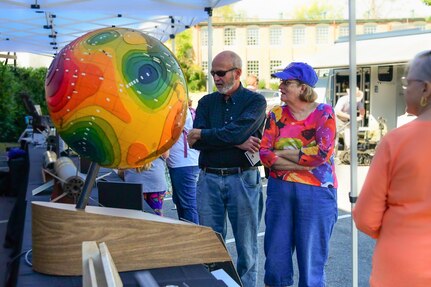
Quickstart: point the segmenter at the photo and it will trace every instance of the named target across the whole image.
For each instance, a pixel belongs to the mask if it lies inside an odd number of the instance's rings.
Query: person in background
[[[190,98],[188,101],[188,108],[191,113],[192,119],[193,121],[196,116],[196,110],[197,109],[193,108],[193,102]]]
[[[183,131],[178,140],[170,149],[169,157],[166,160],[171,180],[173,192],[173,201],[177,208],[177,213],[179,218],[194,223],[199,224],[196,202],[196,187],[199,171],[198,163],[199,151],[190,148],[187,142],[187,134],[193,127],[193,122],[192,113],[188,108],[187,111],[187,116]]]
[[[350,124],[349,126],[350,118],[350,92],[348,88],[346,88],[347,94],[339,98],[334,108],[337,119],[337,132],[343,132],[344,150],[350,149],[350,143],[351,139],[350,134]],[[365,113],[364,105],[362,101],[363,99],[363,92],[358,89],[357,87],[356,92],[356,105],[358,114],[357,121],[363,120]]]
[[[242,62],[240,57],[232,51],[223,51],[213,58],[211,74],[218,91],[205,96],[199,100],[193,129],[188,133],[188,142],[191,147],[200,150],[199,161],[200,172],[197,187],[197,202],[200,224],[211,227],[225,238],[227,226],[226,215],[228,215],[232,228],[238,255],[237,270],[243,284],[247,287],[256,287],[258,258],[258,230],[263,208],[263,200],[261,176],[257,167],[260,163],[253,164],[246,156],[246,152],[258,159],[258,151],[265,118],[266,101],[263,96],[244,88],[241,84]]]
[[[153,210],[157,215],[162,215],[163,200],[166,192],[168,188],[167,184],[166,175],[166,165],[165,160],[169,155],[169,150],[153,161],[147,164],[141,168],[132,169],[128,169],[124,170],[124,178],[125,182],[136,183],[142,183],[143,198],[145,201]]]
[[[373,238],[377,240],[372,261],[372,269],[370,279],[370,286],[389,286],[393,287],[410,286],[420,287],[431,286],[431,180],[429,162],[431,155],[431,92],[431,49],[416,55],[413,60],[408,64],[406,76],[403,80],[405,102],[407,107],[406,112],[418,116],[415,120],[391,131],[383,137],[377,148],[357,202],[353,210],[353,217],[358,229]]]
[[[303,62],[293,62],[282,71],[271,75],[280,79],[281,100],[286,104],[273,108],[268,114],[260,149],[260,157],[263,164],[270,169],[268,181],[265,220],[266,228],[264,242],[264,249],[266,257],[264,283],[268,286],[289,286],[294,284],[292,256],[296,251],[299,273],[298,286],[325,286],[325,264],[328,258],[330,237],[338,216],[337,201],[337,182],[334,161],[334,151],[336,127],[334,111],[330,105],[316,103],[317,95],[313,88],[318,78],[312,67]]]
[[[258,85],[259,81],[257,76],[255,75],[248,75],[246,79],[246,88],[252,91],[256,91],[258,89]]]

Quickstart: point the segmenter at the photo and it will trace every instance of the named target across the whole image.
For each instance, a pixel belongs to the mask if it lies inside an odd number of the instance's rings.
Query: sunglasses
[[[227,74],[226,73],[233,71],[237,69],[235,66],[234,68],[228,69],[230,70],[222,71],[224,70],[215,71],[211,71],[210,74],[214,77],[216,74],[219,77],[223,77]]]
[[[299,81],[295,80],[280,80],[280,84],[284,84],[284,85],[288,86],[292,84],[303,84]]]

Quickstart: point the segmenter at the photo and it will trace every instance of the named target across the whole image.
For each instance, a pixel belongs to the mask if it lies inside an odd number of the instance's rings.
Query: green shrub
[[[22,132],[26,128],[25,117],[27,114],[22,100],[20,96],[21,93],[26,93],[34,103],[40,105],[42,110],[43,114],[47,114],[47,110],[44,92],[44,82],[47,69],[45,68],[23,68],[0,64],[0,109],[3,113],[0,113],[0,142],[16,142]]]
[[[270,82],[270,88],[271,90],[275,90],[278,91],[280,83],[278,82]]]

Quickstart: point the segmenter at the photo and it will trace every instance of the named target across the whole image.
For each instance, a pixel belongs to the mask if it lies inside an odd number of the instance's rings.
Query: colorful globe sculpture
[[[183,73],[176,59],[166,46],[156,39],[138,31],[122,28],[106,28],[87,33],[64,47],[53,60],[46,76],[46,100],[51,118],[62,139],[78,154],[104,167],[119,168],[139,167],[153,160],[171,147],[181,134],[184,125],[187,106],[187,88]]]

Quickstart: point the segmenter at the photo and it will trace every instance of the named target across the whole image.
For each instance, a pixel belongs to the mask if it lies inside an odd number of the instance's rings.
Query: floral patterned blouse
[[[325,187],[332,187],[336,188],[338,186],[335,173],[334,156],[334,149],[336,133],[335,115],[332,106],[325,104],[319,104],[313,112],[304,120],[297,121],[290,112],[288,106],[275,106],[268,114],[260,149],[260,157],[263,164],[269,168],[275,163],[277,157],[273,150],[299,149],[299,164],[305,166],[316,167],[309,171],[303,170],[294,171],[282,170],[270,170],[270,176],[276,178],[287,181]]]

